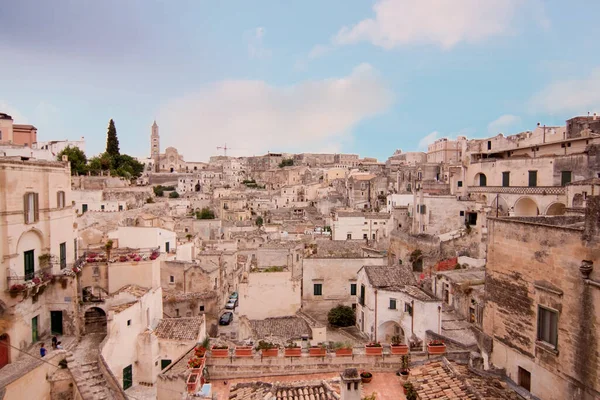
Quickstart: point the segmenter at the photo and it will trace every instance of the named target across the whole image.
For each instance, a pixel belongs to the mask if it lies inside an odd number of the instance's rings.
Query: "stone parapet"
[[[493,186],[473,186],[468,188],[468,193],[500,193],[509,194],[550,195],[562,195],[566,194],[566,188],[561,186],[539,186],[533,187],[523,186],[515,187]]]

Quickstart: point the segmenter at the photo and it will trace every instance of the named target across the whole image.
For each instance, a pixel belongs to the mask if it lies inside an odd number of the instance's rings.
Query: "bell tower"
[[[158,167],[160,150],[160,145],[159,128],[155,120],[151,128],[151,154],[150,158],[154,160],[155,170],[158,171]]]

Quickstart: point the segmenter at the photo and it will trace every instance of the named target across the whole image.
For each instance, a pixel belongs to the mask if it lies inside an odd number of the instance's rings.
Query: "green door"
[[[38,341],[38,316],[32,318],[32,343],[34,343]]]
[[[126,390],[131,387],[133,383],[132,374],[132,366],[130,365],[123,369],[123,390]]]
[[[88,205],[86,204],[82,204],[82,214],[88,211]]]
[[[161,370],[162,370],[167,367],[167,366],[171,364],[172,361],[169,359],[162,359],[161,362]]]
[[[66,242],[62,243],[60,243],[60,267],[61,269],[65,269],[67,264],[66,261]]]
[[[52,334],[61,335],[63,334],[63,315],[62,311],[52,311],[50,312],[51,322],[51,332]]]
[[[34,250],[29,250],[24,252],[24,266],[25,280],[32,280],[34,277],[34,271],[35,267],[34,258]]]
[[[170,250],[170,242],[165,242],[165,251],[167,254]]]

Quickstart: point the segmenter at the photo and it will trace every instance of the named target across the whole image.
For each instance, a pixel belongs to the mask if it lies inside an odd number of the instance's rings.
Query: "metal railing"
[[[493,193],[516,194],[529,194],[552,195],[564,195],[566,192],[566,188],[561,186],[538,186],[534,187],[524,186],[472,186],[468,188],[468,193]]]

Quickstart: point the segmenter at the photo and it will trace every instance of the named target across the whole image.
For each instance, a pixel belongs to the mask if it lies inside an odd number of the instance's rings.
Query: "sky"
[[[160,127],[161,147],[175,146],[187,161],[206,161],[212,155],[223,154],[217,147],[227,145],[229,155],[248,156],[276,152],[345,152],[386,160],[395,150],[422,151],[437,138],[464,135],[474,139],[535,129],[536,124],[563,125],[569,117],[600,111],[600,26],[596,20],[600,10],[599,1],[523,0],[304,0],[300,1],[92,0],[0,0],[0,111],[12,115],[16,123],[29,123],[38,127],[38,141],[85,138],[88,157],[104,151],[108,121],[114,118],[122,153],[148,158],[151,125],[155,119]]]

